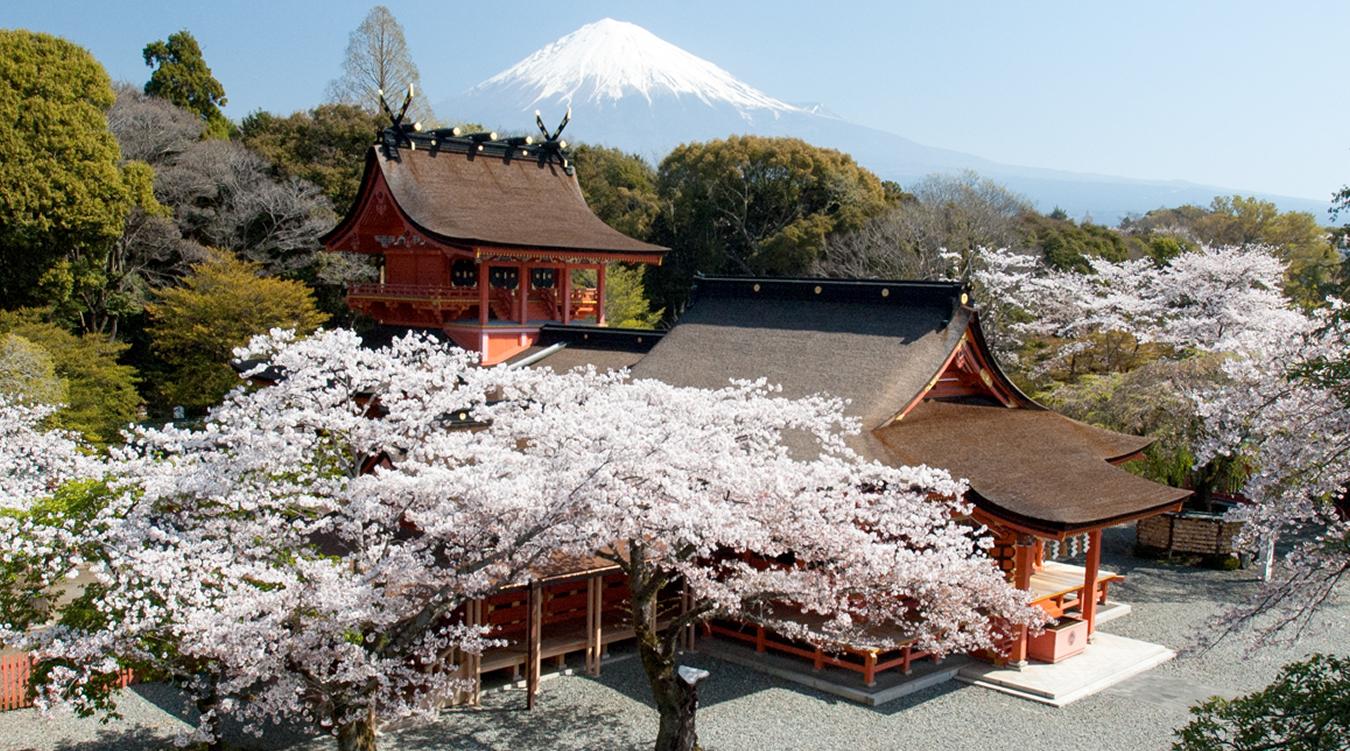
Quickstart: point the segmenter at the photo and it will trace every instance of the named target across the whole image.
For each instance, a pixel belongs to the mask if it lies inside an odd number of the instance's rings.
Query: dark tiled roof
[[[1125,435],[1076,422],[1044,408],[1018,392],[1014,407],[923,401],[898,423],[890,420],[927,388],[966,333],[981,347],[985,346],[976,321],[957,284],[801,279],[700,278],[690,306],[665,338],[632,368],[633,376],[655,378],[675,385],[718,388],[733,378],[764,378],[783,387],[784,396],[799,397],[822,392],[850,399],[846,412],[861,419],[864,433],[851,442],[864,456],[891,464],[930,464],[971,481],[973,501],[1000,516],[1052,534],[1146,512],[1175,503],[1189,492],[1153,483],[1108,463],[1148,447],[1151,439]]]
[[[1047,532],[1068,532],[1138,515],[1175,504],[1191,493],[1153,482],[1108,463],[1147,448],[1152,439],[1126,435],[1080,423],[1048,410],[929,400],[922,403],[902,420],[875,432],[898,462],[942,467],[970,482],[976,504],[1013,521]]]
[[[801,397],[823,392],[851,400],[846,412],[862,419],[865,430],[880,425],[902,407],[936,375],[963,332],[967,313],[958,300],[962,290],[957,284],[784,279],[699,278],[691,304],[665,338],[633,368],[634,377],[652,377],[675,385],[711,388],[725,387],[730,379],[765,379],[782,387],[784,396]]]
[[[374,146],[368,152],[365,183],[374,169],[380,171],[400,209],[421,229],[450,242],[538,249],[565,249],[622,254],[662,254],[667,249],[628,237],[605,224],[588,208],[576,178],[555,161],[534,155],[512,158],[509,148],[504,155],[447,149],[434,153],[426,148],[391,150],[387,156],[383,148]]]

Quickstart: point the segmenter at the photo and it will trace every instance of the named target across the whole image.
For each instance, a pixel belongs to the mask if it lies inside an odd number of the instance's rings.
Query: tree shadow
[[[47,747],[53,751],[155,751],[173,747],[170,735],[142,726],[132,727],[109,727],[100,729],[94,738],[78,741],[59,741],[49,746],[42,744],[33,746],[34,750]]]

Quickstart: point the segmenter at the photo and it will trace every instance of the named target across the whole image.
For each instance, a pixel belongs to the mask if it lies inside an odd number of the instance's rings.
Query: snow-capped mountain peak
[[[515,65],[478,85],[468,95],[487,90],[511,89],[520,99],[517,106],[527,107],[544,100],[595,103],[615,102],[635,93],[650,103],[661,96],[692,97],[707,105],[726,104],[741,110],[797,111],[795,107],[743,83],[722,68],[665,41],[638,25],[607,18],[586,25],[537,51]]]

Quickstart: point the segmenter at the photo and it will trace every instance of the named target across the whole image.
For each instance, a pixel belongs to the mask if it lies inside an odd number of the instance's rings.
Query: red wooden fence
[[[32,701],[28,694],[28,683],[34,662],[29,656],[22,654],[10,654],[0,656],[0,711],[23,708],[32,706]],[[118,687],[126,687],[135,681],[131,670],[123,670],[118,681]]]

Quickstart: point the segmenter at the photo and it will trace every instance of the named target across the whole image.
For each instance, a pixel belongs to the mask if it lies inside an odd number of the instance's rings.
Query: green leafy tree
[[[121,237],[133,194],[120,162],[117,142],[107,127],[106,113],[115,99],[107,73],[86,50],[56,37],[24,31],[0,30],[0,299],[7,308],[70,298],[76,289],[98,281],[88,276],[103,265],[109,246]]]
[[[158,97],[197,114],[205,123],[205,135],[215,138],[229,138],[234,127],[219,109],[227,103],[224,87],[213,75],[203,56],[200,46],[193,35],[185,29],[169,35],[167,39],[150,42],[143,50],[145,65],[155,68],[145,86],[145,94]]]
[[[581,189],[592,211],[610,226],[632,237],[644,239],[649,235],[652,223],[661,208],[656,186],[656,171],[641,157],[612,148],[582,144],[572,149],[572,157]]]
[[[1056,269],[1072,269],[1086,273],[1089,269],[1088,258],[1101,258],[1115,262],[1150,254],[1147,245],[1142,239],[1125,235],[1110,228],[1088,222],[1078,224],[1059,211],[1061,216],[1025,212],[1020,218],[1020,227],[1026,246],[1040,251],[1047,264]]]
[[[137,388],[137,376],[134,368],[120,362],[129,346],[97,334],[77,335],[62,327],[44,319],[43,310],[0,311],[0,335],[16,335],[42,349],[50,358],[56,375],[65,394],[65,407],[55,414],[56,426],[80,432],[95,444],[107,444],[118,440],[120,431],[138,417],[141,401]]]
[[[237,259],[228,253],[215,251],[207,261],[195,266],[181,286],[162,290],[157,301],[149,305],[151,346],[167,367],[158,385],[160,393],[169,403],[200,409],[215,403],[240,381],[230,365],[234,349],[247,343],[252,336],[279,327],[310,333],[324,322],[325,316],[317,310],[311,290],[299,282],[262,276],[259,265]]]
[[[611,326],[627,328],[656,328],[662,317],[664,310],[652,310],[646,297],[643,282],[643,269],[625,264],[609,264],[606,274],[606,295],[605,306],[607,323]]]
[[[1306,661],[1287,665],[1267,688],[1234,700],[1215,697],[1191,708],[1192,720],[1176,732],[1174,751],[1264,751],[1270,749],[1289,751],[1342,751],[1350,746],[1350,659],[1319,654]]]
[[[1240,491],[1252,469],[1246,457],[1239,455],[1217,455],[1204,464],[1197,465],[1198,450],[1206,434],[1205,423],[1190,395],[1206,388],[1217,388],[1223,383],[1222,356],[1197,355],[1180,359],[1158,359],[1125,372],[1089,373],[1070,383],[1056,383],[1037,396],[1039,401],[1072,418],[1120,432],[1153,437],[1156,441],[1146,449],[1143,460],[1126,464],[1126,469],[1163,484],[1193,489],[1195,493],[1187,505],[1211,512],[1212,493]]]
[[[63,382],[57,377],[52,357],[46,350],[21,336],[11,333],[0,336],[0,394],[9,400],[25,404],[63,404],[66,399],[66,390]]]
[[[1122,229],[1129,233],[1153,237],[1160,234],[1170,234],[1191,242],[1218,246],[1263,244],[1272,246],[1289,267],[1286,277],[1286,292],[1290,298],[1304,305],[1317,305],[1329,294],[1335,293],[1337,282],[1342,277],[1341,260],[1327,232],[1309,212],[1281,212],[1273,202],[1236,195],[1215,198],[1207,208],[1191,205],[1151,211],[1141,217],[1123,222]]]
[[[297,112],[285,117],[259,111],[247,116],[240,125],[240,138],[244,144],[264,157],[284,176],[297,177],[318,185],[338,211],[345,211],[355,199],[365,163],[365,153],[371,146],[377,133],[386,123],[383,116],[353,104],[325,104],[305,112]]]
[[[683,302],[695,273],[803,274],[812,268],[831,234],[854,229],[886,207],[885,194],[880,180],[841,151],[816,147],[798,139],[736,136],[723,140],[682,145],[665,158],[658,169],[657,187],[663,210],[654,223],[652,238],[672,248],[664,264],[647,274],[648,291],[655,305],[669,307]]]

